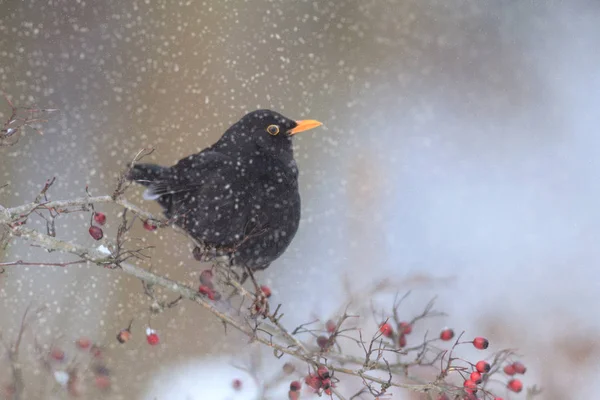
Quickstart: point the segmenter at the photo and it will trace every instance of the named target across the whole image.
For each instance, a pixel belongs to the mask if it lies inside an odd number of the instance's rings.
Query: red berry
[[[95,345],[93,345],[90,350],[91,353],[93,357],[99,359],[103,357],[103,352],[101,348]]]
[[[296,369],[294,365],[288,362],[286,362],[283,366],[282,368],[283,372],[287,375],[289,375],[295,372],[295,368]]]
[[[473,345],[478,349],[482,350],[487,349],[489,345],[489,341],[486,339],[482,337],[476,337],[473,341]]]
[[[485,373],[489,372],[491,368],[490,364],[485,361],[481,360],[482,361],[478,361],[475,366],[476,370],[480,373]]]
[[[379,330],[383,336],[390,338],[393,334],[393,330],[390,324],[388,323],[384,323],[380,325]]]
[[[205,295],[207,295],[211,290],[208,286],[204,285],[200,285],[199,288],[199,293]]]
[[[63,361],[65,358],[65,352],[57,348],[54,348],[51,350],[50,357],[57,361]]]
[[[149,220],[145,220],[143,224],[144,229],[145,229],[148,231],[153,231],[157,229],[157,228],[158,227]]]
[[[148,343],[153,346],[159,344],[159,340],[160,341],[159,337],[153,329],[149,328],[147,328],[146,331],[146,338]]]
[[[290,391],[299,391],[301,388],[301,383],[298,381],[294,381],[290,383]]]
[[[518,379],[513,379],[509,381],[507,385],[508,389],[516,393],[522,392],[523,386],[522,382]]]
[[[514,369],[517,374],[523,374],[526,372],[526,368],[523,363],[516,361],[518,362],[514,362],[512,365]]]
[[[300,392],[298,391],[293,391],[291,389],[288,393],[288,400],[300,400]]]
[[[97,375],[95,378],[95,385],[100,389],[105,390],[109,388],[111,383],[109,377],[105,375]]]
[[[412,325],[408,322],[400,322],[398,325],[398,331],[401,333],[406,334],[410,334],[412,331]]]
[[[482,381],[482,376],[480,372],[475,371],[470,374],[470,380],[471,380],[477,384],[480,384]]]
[[[333,333],[336,331],[337,325],[333,320],[328,320],[325,325],[326,329],[328,333]]]
[[[448,341],[454,338],[454,332],[453,330],[449,328],[446,328],[442,330],[440,334],[440,339],[444,341]]]
[[[155,333],[153,333],[147,336],[147,342],[151,345],[157,345],[159,342],[159,336]]]
[[[93,216],[95,222],[101,225],[104,225],[106,221],[106,215],[103,213],[99,212],[95,212]]]
[[[272,293],[270,288],[268,286],[264,286],[264,285],[260,287],[261,291],[264,293],[265,297],[270,298]]]
[[[407,344],[407,340],[405,334],[401,334],[398,341],[398,344],[400,348],[404,348]]]
[[[473,381],[469,379],[467,380],[465,380],[463,385],[465,389],[468,393],[475,393],[477,390],[477,384]]]
[[[512,376],[516,374],[516,370],[515,369],[514,364],[508,364],[510,365],[506,365],[503,369],[504,373],[510,376]]]
[[[232,383],[232,387],[236,390],[240,390],[242,386],[242,381],[239,379],[234,379]]]
[[[321,380],[318,376],[311,374],[309,374],[309,375],[305,377],[305,384],[315,390],[317,390],[321,388]]]
[[[89,230],[89,234],[91,235],[93,239],[98,240],[102,239],[103,237],[103,233],[102,229],[96,226],[90,226]]]
[[[128,342],[131,337],[131,331],[128,329],[122,329],[117,335],[117,340],[122,344]]]
[[[322,365],[318,367],[317,372],[317,376],[322,379],[326,379],[330,378],[330,376],[329,371],[327,367],[323,365]]]
[[[213,281],[213,273],[211,269],[206,269],[201,272],[199,279],[201,284],[210,288],[214,287],[213,286],[212,279]]]
[[[216,296],[215,297],[215,292],[209,287],[204,285],[200,285],[199,289],[199,293],[206,296],[211,300],[215,300]]]
[[[320,336],[318,337],[317,338],[317,343],[319,347],[323,350],[327,349],[329,346],[329,338],[325,336]]]
[[[76,346],[79,348],[84,350],[89,348],[91,345],[91,341],[87,338],[81,338],[76,341]]]

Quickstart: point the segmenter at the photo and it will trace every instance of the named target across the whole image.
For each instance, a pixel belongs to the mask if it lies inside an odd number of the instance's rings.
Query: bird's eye
[[[279,126],[277,125],[269,125],[267,128],[267,132],[271,135],[275,136],[276,135],[279,133]]]

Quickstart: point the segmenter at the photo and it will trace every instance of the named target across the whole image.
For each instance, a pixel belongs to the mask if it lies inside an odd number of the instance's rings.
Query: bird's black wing
[[[210,173],[220,171],[222,174],[231,175],[230,169],[235,167],[231,158],[223,153],[213,151],[209,149],[206,149],[200,153],[192,155],[181,160],[175,165],[169,168],[165,168],[149,183],[147,183],[148,188],[144,194],[144,198],[154,200],[162,196],[183,192],[187,192],[205,184],[206,180],[211,177]]]
[[[230,245],[239,241],[244,235],[251,218],[252,188],[241,163],[228,156],[209,149],[181,160],[176,165],[164,171],[158,179],[149,186],[145,197],[157,199],[164,207],[168,218],[176,217],[177,223],[196,238],[209,244]]]

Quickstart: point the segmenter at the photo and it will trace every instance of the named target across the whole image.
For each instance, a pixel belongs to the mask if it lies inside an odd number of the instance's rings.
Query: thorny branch
[[[144,269],[128,263],[122,263],[122,272],[140,279],[150,285],[160,286],[196,303],[205,308],[227,324],[259,342],[273,348],[282,353],[287,354],[314,365],[316,362],[310,354],[305,354],[296,349],[295,343],[289,342],[285,345],[277,344],[266,338],[256,335],[255,331],[230,315],[219,310],[215,305],[198,295],[197,291],[189,287],[150,272]],[[72,243],[68,243],[27,228],[17,227],[13,229],[13,234],[49,249],[74,254],[88,261],[101,266],[114,263],[110,256],[101,250],[93,248],[88,248]],[[327,365],[330,370],[363,378],[376,383],[387,384],[388,381],[357,371],[332,365]],[[418,385],[408,384],[397,382],[390,382],[391,386],[409,389],[414,391],[425,392],[436,389],[434,384]],[[284,340],[287,335],[283,335],[279,328],[264,322],[260,328],[268,332],[277,334]]]
[[[122,273],[141,279],[146,287],[160,286],[183,298],[193,301],[211,312],[227,325],[231,326],[251,338],[276,350],[280,353],[289,355],[315,366],[319,364],[318,355],[310,352],[304,344],[286,330],[280,323],[278,318],[272,314],[268,317],[269,322],[262,322],[259,329],[282,341],[278,344],[270,338],[258,334],[258,331],[234,316],[222,311],[211,302],[199,294],[196,290],[132,264],[120,261],[104,246],[88,248],[73,242],[67,242],[17,223],[27,218],[33,212],[39,210],[56,210],[60,212],[74,207],[85,209],[91,204],[114,203],[119,205],[144,219],[161,220],[120,198],[115,199],[111,196],[96,196],[94,197],[85,197],[69,200],[35,202],[11,208],[0,208],[0,224],[9,225],[10,235],[26,240],[47,250],[73,254],[81,259],[63,263],[27,263],[22,260],[2,263],[0,266],[32,265],[49,266],[64,266],[86,262],[104,267],[120,263]],[[426,392],[436,389],[434,384],[413,384],[384,380],[360,370],[355,370],[331,364],[326,365],[331,370],[365,379],[371,382],[398,387],[420,392]],[[245,296],[255,296],[248,291],[244,291]],[[354,361],[350,358],[344,361],[351,364]],[[335,358],[341,361],[341,354]]]
[[[175,306],[183,299],[193,301],[213,314],[222,321],[225,327],[230,326],[255,341],[271,348],[278,357],[287,355],[306,363],[315,370],[325,365],[329,371],[360,378],[365,387],[350,398],[356,398],[368,393],[377,398],[383,398],[391,387],[402,388],[421,393],[456,393],[460,390],[444,380],[451,371],[461,372],[461,367],[456,367],[451,363],[456,359],[452,355],[456,343],[449,354],[447,364],[435,381],[428,383],[408,374],[409,367],[418,366],[430,366],[439,360],[443,363],[446,353],[440,350],[427,362],[424,358],[431,342],[426,335],[422,345],[410,348],[399,348],[384,341],[380,333],[375,334],[367,346],[363,340],[362,332],[356,328],[342,327],[348,319],[355,316],[347,313],[347,307],[335,324],[325,345],[320,350],[312,348],[297,337],[303,333],[316,334],[304,324],[290,332],[281,323],[280,305],[270,313],[268,301],[253,275],[249,273],[255,292],[250,292],[233,277],[229,260],[221,258],[214,259],[214,266],[225,284],[234,288],[235,293],[251,304],[247,313],[236,310],[229,304],[210,300],[192,288],[126,261],[131,260],[143,260],[148,257],[142,252],[150,247],[127,250],[127,235],[136,218],[156,222],[158,226],[168,226],[170,222],[146,212],[128,201],[123,197],[128,185],[125,172],[120,175],[117,187],[112,195],[91,196],[86,188],[87,196],[73,199],[61,200],[49,200],[47,194],[56,178],[49,179],[33,202],[9,208],[0,205],[0,225],[6,232],[0,236],[0,244],[12,238],[20,238],[48,251],[56,251],[77,256],[77,260],[65,262],[29,262],[21,260],[0,263],[0,273],[5,267],[22,266],[67,266],[85,263],[111,268],[117,267],[123,273],[141,280],[143,284],[144,292],[153,302],[155,313]],[[99,247],[86,247],[73,242],[57,239],[53,222],[59,215],[73,212],[92,211],[97,204],[115,204],[122,207],[120,224],[114,241],[105,240]],[[18,348],[26,322],[25,315],[21,327],[21,332],[9,355],[13,366],[13,378],[17,400],[22,392],[22,373],[17,364]],[[364,358],[347,355],[332,349],[339,339],[350,339],[364,348]],[[36,214],[47,222],[46,234],[27,227],[28,219]],[[159,302],[154,293],[154,287],[161,287],[175,294],[177,298],[170,302]],[[433,310],[433,299],[419,315],[410,320],[411,325],[422,319],[444,314]],[[383,356],[387,352],[401,356],[416,352],[418,357],[413,361],[408,362],[401,360],[391,363]],[[392,319],[399,324],[397,309],[404,298],[394,300]],[[500,354],[492,365],[495,370],[507,359]],[[333,385],[330,393],[340,399],[346,399]],[[135,162],[152,150],[144,150],[136,155]],[[381,371],[387,373],[384,379],[368,371]],[[199,249],[204,245],[188,237]],[[411,383],[394,379],[397,374]],[[358,339],[351,336],[353,331],[358,331]],[[535,388],[529,391],[531,397],[537,393]],[[177,232],[183,233],[173,225]],[[487,393],[484,382],[483,391]]]

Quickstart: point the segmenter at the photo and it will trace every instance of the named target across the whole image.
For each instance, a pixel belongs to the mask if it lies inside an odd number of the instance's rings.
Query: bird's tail
[[[130,169],[127,175],[127,179],[133,181],[140,184],[144,186],[148,186],[159,179],[162,174],[169,168],[154,164],[134,164]]]

